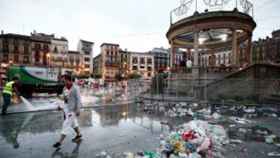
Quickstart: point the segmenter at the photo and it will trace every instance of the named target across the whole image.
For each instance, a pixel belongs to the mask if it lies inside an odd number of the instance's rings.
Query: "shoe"
[[[53,145],[54,148],[59,148],[61,145],[62,144],[58,142]]]
[[[83,135],[77,135],[76,137],[72,139],[73,142],[77,142],[77,141],[81,140],[82,136]]]

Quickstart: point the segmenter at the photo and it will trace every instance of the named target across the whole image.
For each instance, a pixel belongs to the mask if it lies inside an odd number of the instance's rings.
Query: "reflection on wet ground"
[[[194,119],[208,120],[212,124],[219,124],[225,127],[228,133],[231,143],[225,147],[226,151],[225,155],[229,158],[240,157],[250,157],[261,158],[268,157],[268,153],[277,151],[280,152],[278,141],[280,131],[279,116],[279,109],[273,107],[257,108],[253,107],[243,108],[236,106],[227,107],[191,104],[182,103],[182,105],[158,103],[146,103],[144,104],[136,104],[116,106],[105,106],[99,107],[93,110],[89,109],[83,111],[79,119],[80,124],[84,138],[80,144],[71,143],[71,138],[74,137],[74,133],[68,137],[61,149],[56,151],[52,148],[52,144],[58,139],[63,119],[62,113],[58,112],[46,112],[9,115],[4,117],[0,117],[0,157],[57,157],[61,158],[72,157],[94,157],[102,152],[117,157],[125,152],[132,152],[136,153],[140,151],[150,150],[156,150],[159,146],[161,134],[166,134],[174,130],[182,124]]]
[[[157,147],[158,137],[162,132],[167,131],[169,128],[160,124],[160,118],[148,116],[135,106],[131,105],[123,105],[121,106],[114,106],[102,107],[95,110],[86,110],[82,112],[79,121],[82,131],[84,137],[82,143],[78,146],[70,141],[74,134],[69,137],[60,151],[54,151],[52,144],[58,139],[62,124],[63,116],[60,112],[47,112],[9,115],[4,117],[0,117],[0,157],[52,157],[68,157],[69,155],[83,157],[91,157],[105,150],[112,153],[116,153],[124,151],[135,151],[153,149]]]

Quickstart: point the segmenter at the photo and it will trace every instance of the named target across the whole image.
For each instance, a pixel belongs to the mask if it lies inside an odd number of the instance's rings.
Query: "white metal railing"
[[[221,11],[232,11],[236,8],[240,12],[247,14],[253,17],[254,15],[254,8],[253,3],[252,3],[248,0],[180,0],[180,6],[174,9],[170,12],[170,23],[172,24],[184,18],[188,17],[193,16],[195,12],[203,13],[207,10],[208,12]]]

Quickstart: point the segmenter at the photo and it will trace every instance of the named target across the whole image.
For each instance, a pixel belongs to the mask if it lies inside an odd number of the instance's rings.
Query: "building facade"
[[[65,37],[58,38],[53,34],[38,33],[34,30],[29,36],[27,35],[14,34],[8,33],[6,34],[2,31],[0,35],[0,54],[1,70],[6,69],[3,67],[7,67],[12,64],[15,65],[38,66],[47,67],[57,67],[62,69],[72,69],[71,71],[75,72],[75,74],[79,74],[84,76],[88,76],[92,73],[93,69],[93,64],[92,60],[93,48],[94,44],[95,43],[83,40],[80,40],[78,44],[78,51],[68,51],[68,41]]]
[[[89,41],[84,40],[80,40],[78,44],[78,50],[83,56],[83,60],[81,61],[84,68],[84,72],[87,74],[92,74],[93,72],[93,49],[94,43]]]
[[[101,77],[105,82],[116,81],[119,77],[121,78],[125,78],[129,77],[129,75],[133,74],[137,74],[142,76],[142,78],[147,79],[149,79],[153,77],[155,73],[154,58],[153,54],[149,52],[146,53],[134,52],[129,51],[120,49],[119,45],[117,44],[107,43],[103,43],[101,46],[101,53],[94,58],[93,60],[94,74],[99,75],[101,75]]]
[[[7,65],[9,64],[28,65],[32,65],[34,62],[33,55],[32,57],[33,43],[34,43],[29,36],[14,34],[4,34],[2,31],[2,33],[0,36],[0,62]]]
[[[152,54],[150,53],[144,53],[134,52],[130,52],[129,59],[130,57],[129,65],[129,69],[130,73],[136,73],[142,76],[143,77],[141,78],[150,79],[154,76],[154,58]]]
[[[80,52],[76,51],[69,50],[67,54],[67,58],[66,56],[64,66],[63,68],[67,71],[71,72],[76,75],[83,75],[84,73],[83,74],[83,69],[82,64],[83,56]]]
[[[68,43],[67,39],[63,38],[59,39],[55,38],[54,34],[49,35],[41,33],[37,33],[34,31],[30,36],[15,34],[6,34],[2,33],[0,36],[0,59],[2,63],[18,65],[41,66],[57,67],[59,66],[63,67],[63,60],[64,62],[68,52]]]
[[[272,33],[272,37],[268,37],[265,39],[259,39],[258,41],[254,41],[252,46],[253,62],[254,63],[280,63],[280,30],[278,30],[273,32]]]
[[[114,81],[116,76],[120,73],[119,68],[120,67],[119,54],[120,49],[119,48],[119,44],[105,43],[104,42],[101,46],[102,66],[102,78],[106,80],[107,81]]]
[[[98,56],[97,54],[97,56],[93,58],[93,72],[94,76],[101,76],[102,78],[102,64],[103,66],[102,57],[100,53]]]
[[[55,37],[54,36],[53,34],[50,35],[42,33],[37,33],[35,30],[30,36],[32,44],[32,63],[37,66],[46,66],[51,67],[51,52],[52,54],[50,47],[51,49],[51,39]]]
[[[169,51],[168,49],[160,48],[154,48],[153,50],[149,52],[154,58],[154,71],[158,73],[159,72],[166,71],[168,68],[170,63],[169,62],[170,57],[168,56],[170,56]]]
[[[50,59],[51,65],[55,67],[65,67],[66,62],[64,61],[67,61],[68,49],[68,41],[67,39],[62,37],[63,38],[52,38],[51,41],[51,46],[50,51],[51,49]]]
[[[129,61],[130,57],[130,53],[125,49],[126,50],[120,50],[119,55],[120,61],[119,70],[120,68],[120,73],[123,78],[127,78],[129,74],[129,65],[130,59]]]

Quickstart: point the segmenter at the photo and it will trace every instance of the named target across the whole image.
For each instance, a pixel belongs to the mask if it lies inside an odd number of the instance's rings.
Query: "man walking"
[[[19,97],[20,95],[19,96],[18,86],[19,82],[19,78],[15,76],[16,77],[13,77],[12,81],[6,83],[3,89],[3,102],[2,111],[2,115],[6,115],[8,107],[10,106],[11,102],[11,100],[13,92],[15,92]]]
[[[80,107],[82,106],[81,102],[81,98],[79,88],[73,82],[73,80],[71,76],[69,75],[65,75],[65,85],[63,98],[64,100],[64,105],[62,108],[60,105],[59,109],[64,111],[64,120],[61,135],[61,137],[59,141],[53,145],[53,147],[58,148],[61,146],[67,134],[70,132],[71,128],[73,128],[76,134],[76,137],[71,140],[74,142],[76,142],[81,140],[82,136],[80,132],[80,131],[77,118],[80,114]]]

